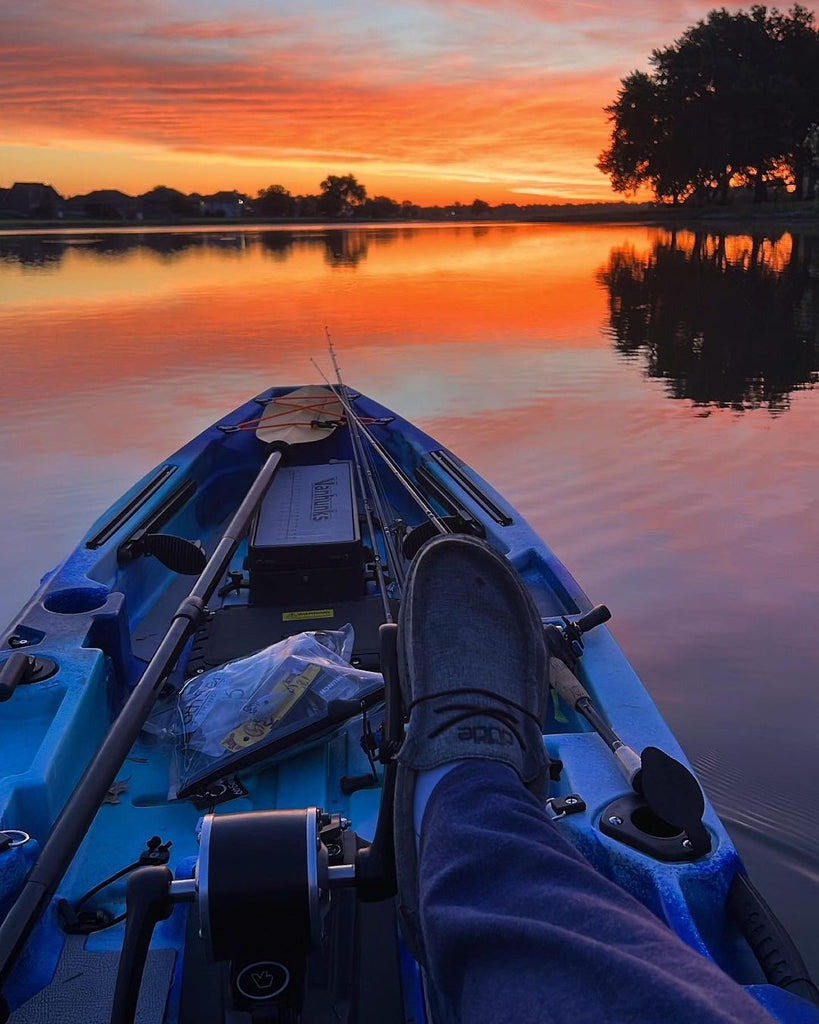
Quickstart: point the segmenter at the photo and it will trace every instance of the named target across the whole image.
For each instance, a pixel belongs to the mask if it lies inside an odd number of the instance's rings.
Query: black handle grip
[[[606,605],[597,605],[589,611],[576,620],[575,624],[581,633],[585,633],[602,624],[610,620],[612,616],[610,611]]]
[[[402,712],[397,650],[397,640],[398,626],[393,623],[384,623],[379,628],[380,654],[381,668],[385,683],[385,738],[390,749],[388,753],[391,757],[400,746],[403,738]]]
[[[110,1024],[134,1024],[139,993],[150,943],[155,925],[170,915],[172,908],[170,889],[172,874],[167,867],[156,865],[140,867],[132,873],[126,887],[127,921],[120,959],[110,1020]]]
[[[26,679],[34,664],[34,658],[19,651],[10,655],[0,668],[0,703],[9,700],[17,686]]]
[[[393,824],[394,802],[397,765],[395,759],[403,732],[397,656],[397,625],[390,623],[379,626],[380,658],[385,685],[385,764],[382,785],[382,795],[374,837],[370,845],[358,850],[356,860],[356,887],[359,899],[365,902],[375,902],[390,898],[397,892]]]
[[[785,989],[819,1006],[819,991],[811,979],[807,968],[791,937],[756,888],[745,875],[737,874],[732,881],[727,898],[727,906],[755,955],[769,983]]]

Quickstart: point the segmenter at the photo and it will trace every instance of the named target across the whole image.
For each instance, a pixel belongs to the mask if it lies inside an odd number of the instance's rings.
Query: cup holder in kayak
[[[108,591],[101,587],[72,587],[52,592],[46,596],[43,603],[45,608],[49,611],[61,614],[73,614],[90,612],[104,605],[108,597]]]

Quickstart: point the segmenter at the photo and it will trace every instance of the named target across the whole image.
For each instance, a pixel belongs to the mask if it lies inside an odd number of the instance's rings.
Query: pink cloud
[[[245,20],[237,22],[217,21],[170,21],[151,24],[141,34],[147,39],[188,42],[241,39],[246,40],[281,35],[289,35],[295,31],[303,31],[306,26],[303,20],[290,18],[277,20]]]

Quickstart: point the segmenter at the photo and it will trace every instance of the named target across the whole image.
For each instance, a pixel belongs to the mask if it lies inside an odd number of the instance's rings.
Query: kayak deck
[[[0,638],[0,659],[18,651],[54,660],[58,671],[44,682],[19,686],[0,712],[0,825],[26,832],[32,840],[0,854],[0,916],[7,912],[60,810],[161,642],[173,614],[190,590],[190,579],[169,571],[158,558],[138,555],[142,534],[160,531],[214,548],[259,470],[266,452],[252,431],[237,427],[257,418],[272,398],[291,389],[269,389],[200,435],[138,483],[97,522],[67,560],[44,579],[37,593]],[[218,779],[204,779],[195,798],[173,799],[173,756],[163,739],[142,731],[56,894],[70,904],[138,857],[152,835],[171,842],[169,865],[177,877],[190,877],[198,850],[202,814],[318,806],[351,820],[360,837],[373,837],[381,795],[378,786],[361,784],[373,770],[361,743],[363,720],[357,711]],[[549,754],[564,767],[549,796],[579,795],[586,807],[561,818],[558,825],[598,870],[621,884],[671,926],[690,945],[712,959],[784,1020],[819,1020],[808,1004],[769,984],[725,905],[731,883],[743,865],[710,804],[704,813],[712,850],[703,858],[665,863],[603,833],[600,816],[628,790],[612,756],[582,716],[551,699],[544,731]],[[158,706],[200,673],[304,630],[355,628],[354,665],[378,670],[378,629],[385,607],[373,569],[373,547],[384,566],[393,547],[428,520],[378,454],[372,459],[389,522],[375,521],[376,543],[362,532],[362,576],[314,575],[304,591],[276,584],[293,580],[292,570],[254,584],[252,539],[239,543],[218,596],[208,602],[209,616],[183,651]],[[508,557],[529,588],[545,623],[590,611],[591,603],[562,564],[499,494],[433,439],[376,403],[358,395],[355,411],[372,423],[367,430],[421,491],[438,516],[457,516]],[[109,1001],[124,924],[67,939],[53,906],[37,926],[3,990],[16,1022],[34,1020],[42,1001],[65,1022],[86,1020],[89,1000]],[[392,904],[364,907],[346,894],[334,901],[333,929],[355,928],[363,959],[338,971],[347,981],[331,997],[320,983],[308,992],[304,1019],[350,1010],[352,989],[359,993],[356,1020],[424,1019],[417,967],[399,943]],[[145,984],[144,1021],[221,1020],[222,969],[196,956],[187,911],[181,906],[156,929]],[[684,754],[606,628],[589,633],[581,663],[583,684],[616,733],[638,747],[654,745],[685,762]],[[349,428],[340,428],[316,444],[294,445],[287,453],[287,468],[327,467],[356,461]],[[124,878],[88,902],[117,914],[124,907]],[[77,969],[97,980],[67,1002],[58,992]],[[387,602],[393,614],[400,600],[400,581],[387,571]],[[353,478],[354,500],[361,506],[365,496]],[[378,725],[379,704],[373,704],[370,715]],[[463,643],[472,641],[465,621]]]

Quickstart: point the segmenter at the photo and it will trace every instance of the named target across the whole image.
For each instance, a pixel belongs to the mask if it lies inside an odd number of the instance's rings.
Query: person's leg
[[[548,665],[541,620],[524,585],[505,559],[476,538],[443,536],[430,541],[417,554],[406,577],[398,624],[398,657],[403,703],[410,717],[398,759],[394,826],[399,903],[405,940],[412,955],[423,963],[423,945],[419,928],[415,821],[416,789],[431,777],[427,774],[462,759],[492,759],[511,766],[533,791],[545,788],[549,762],[541,733],[546,710]]]
[[[419,859],[419,904],[427,975],[439,1013],[445,1021],[488,1022],[539,1020],[550,1022],[671,1022],[675,1024],[770,1024],[770,1016],[719,968],[689,948],[645,907],[596,871],[561,835],[538,799],[528,792],[512,769],[496,762],[469,761],[454,768],[435,785],[424,812]]]
[[[395,809],[396,860],[402,928],[406,943],[427,974],[436,1024],[520,1022],[527,1014],[548,1022],[685,1022],[761,1024],[771,1019],[741,988],[703,957],[688,948],[654,915],[601,875],[560,836],[541,804],[549,764],[541,733],[548,691],[548,665],[541,620],[525,587],[506,559],[472,537],[440,537],[428,543],[415,558],[405,583],[398,630],[399,668],[403,700],[410,719],[398,760]]]

